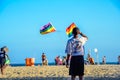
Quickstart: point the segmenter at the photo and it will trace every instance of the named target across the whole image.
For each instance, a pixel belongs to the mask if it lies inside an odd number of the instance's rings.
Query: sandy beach
[[[69,69],[64,66],[33,66],[31,67],[25,66],[21,67],[7,67],[5,71],[5,73],[2,77],[2,75],[0,75],[0,80],[70,80],[70,76],[68,74]],[[85,65],[85,73],[84,80],[120,80],[120,65]],[[77,78],[76,80],[78,80]]]

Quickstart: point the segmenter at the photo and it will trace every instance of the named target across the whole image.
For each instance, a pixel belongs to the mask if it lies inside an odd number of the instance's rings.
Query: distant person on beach
[[[48,61],[46,57],[45,53],[42,53],[42,57],[41,55],[42,59],[42,65],[48,65]]]
[[[60,56],[57,56],[55,59],[55,64],[58,65],[59,65],[60,60]]]
[[[41,55],[42,59],[42,61],[43,63],[46,57],[45,53],[42,53],[42,57]]]
[[[54,61],[55,59],[55,65],[57,65],[57,57],[55,57]]]
[[[5,46],[1,48],[0,51],[0,66],[2,76],[4,73],[4,69],[5,69],[8,64],[9,66],[10,60],[7,54],[6,53],[8,52],[8,48]]]
[[[57,56],[55,59],[55,64],[58,65],[62,65],[62,59],[59,57],[61,56]]]
[[[84,47],[83,47],[85,43],[88,39],[86,35],[85,35],[81,32],[80,31],[78,27],[75,27],[72,32],[73,36],[73,38],[69,39],[67,43],[65,52],[67,53],[66,67],[68,67],[68,60],[71,55],[70,67],[69,70],[69,75],[71,75],[71,80],[75,80],[76,76],[79,76],[79,80],[83,80],[84,72]],[[81,36],[82,37],[79,37],[79,33]]]
[[[47,57],[42,64],[43,66],[47,66],[48,64],[48,62]]]
[[[102,59],[102,64],[106,64],[106,57],[105,55]]]
[[[62,63],[64,66],[66,63],[66,56],[63,56]]]
[[[118,64],[120,64],[120,56],[118,56]]]
[[[89,53],[87,57],[88,64],[90,64],[94,65],[95,63],[94,64],[94,60],[90,55]]]
[[[59,62],[58,65],[62,65],[63,63],[62,64],[62,60],[63,59],[59,58]]]
[[[58,55],[55,59],[55,65],[58,65],[59,56]]]

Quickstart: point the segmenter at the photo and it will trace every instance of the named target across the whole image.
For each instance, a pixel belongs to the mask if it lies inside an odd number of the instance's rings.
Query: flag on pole
[[[68,37],[71,37],[72,36],[72,32],[73,28],[77,27],[76,26],[73,22],[69,27],[66,28],[66,35],[67,33]]]
[[[53,32],[57,31],[56,30],[52,24],[50,23],[49,23],[45,25],[40,29],[40,34],[43,34],[41,35]]]

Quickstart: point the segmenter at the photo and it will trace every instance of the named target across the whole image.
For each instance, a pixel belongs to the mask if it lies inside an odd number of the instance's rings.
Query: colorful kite
[[[76,26],[73,22],[69,27],[66,28],[66,35],[67,33],[68,37],[71,37],[72,36],[72,32],[73,28],[77,27]]]
[[[54,27],[51,23],[49,23],[45,25],[40,29],[40,33],[43,34],[41,35],[53,32],[57,31],[56,30]]]

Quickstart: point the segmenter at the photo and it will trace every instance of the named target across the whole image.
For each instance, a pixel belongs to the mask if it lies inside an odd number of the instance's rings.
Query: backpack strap
[[[6,56],[8,60],[10,60],[9,56],[6,54],[5,53],[5,58]]]

